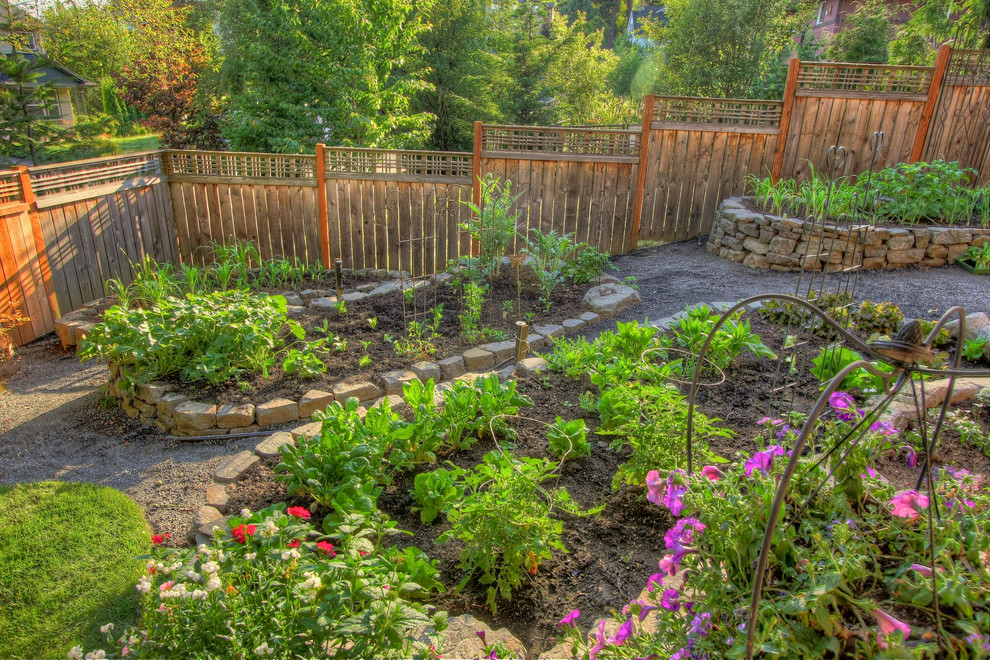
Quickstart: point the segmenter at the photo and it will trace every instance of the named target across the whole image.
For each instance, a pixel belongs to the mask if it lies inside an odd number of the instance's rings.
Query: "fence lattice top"
[[[657,97],[655,101],[653,121],[658,122],[718,124],[760,126],[779,126],[782,110],[783,102],[770,100],[719,99],[684,97]]]
[[[638,156],[637,138],[640,131],[615,129],[609,130],[562,127],[547,128],[539,127],[505,126],[484,126],[483,149],[494,151],[534,151],[556,153],[586,154],[616,156]]]
[[[38,198],[118,183],[140,177],[161,174],[161,165],[158,152],[146,152],[106,158],[100,158],[78,161],[67,164],[48,165],[29,168],[32,187]]]
[[[946,72],[946,83],[954,85],[990,85],[990,50],[955,50],[951,53]]]
[[[329,147],[325,149],[326,170],[328,174],[341,174],[354,173],[380,175],[403,175],[433,177],[472,177],[473,155],[465,152],[441,152],[406,150],[401,151],[360,148]]]
[[[163,153],[167,175],[180,175],[226,177],[239,177],[255,179],[304,179],[313,180],[315,176],[315,157],[311,155],[285,155],[258,153],[190,151],[170,150]]]
[[[4,204],[8,203],[21,201],[21,192],[17,172],[2,172],[0,175],[0,204]]]
[[[838,63],[831,62],[802,62],[798,72],[797,90],[868,92],[872,94],[901,94],[922,95],[927,93],[933,74],[933,67],[899,66]]]

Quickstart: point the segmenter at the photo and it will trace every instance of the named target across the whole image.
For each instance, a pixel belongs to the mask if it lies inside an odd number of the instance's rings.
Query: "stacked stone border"
[[[108,392],[128,415],[148,425],[154,424],[164,432],[182,437],[215,436],[253,432],[310,418],[315,411],[324,409],[333,402],[356,398],[365,409],[388,397],[401,397],[404,384],[417,379],[441,384],[459,380],[473,380],[476,376],[499,368],[502,379],[510,377],[515,369],[528,370],[528,359],[515,364],[515,339],[479,345],[437,361],[417,361],[407,369],[346,378],[328,390],[308,390],[299,400],[280,398],[250,403],[219,404],[197,401],[188,395],[174,391],[174,385],[158,382],[139,385],[133,393],[121,389],[121,371],[113,362],[109,364]],[[587,291],[582,304],[588,309],[577,318],[567,319],[558,324],[540,324],[532,326],[527,349],[536,351],[548,345],[548,339],[576,333],[613,316],[627,307],[641,301],[637,292],[610,276],[603,276],[603,282]],[[396,282],[379,285],[374,291],[343,294],[344,300],[360,300],[356,295],[365,296],[399,292],[402,287]],[[326,300],[336,301],[336,297],[313,297],[307,300],[302,292],[297,297],[312,306]],[[421,282],[439,284],[453,276],[442,274]]]
[[[813,230],[804,220],[751,210],[744,202],[756,205],[752,198],[733,197],[724,200],[718,211],[713,231],[706,245],[707,252],[729,261],[741,263],[752,268],[787,272],[798,271],[807,266],[811,270],[839,271],[858,264],[864,269],[887,269],[913,265],[937,267],[953,263],[971,247],[990,243],[990,228],[918,227],[907,228],[867,227],[863,239],[857,239],[858,231],[851,235],[848,227],[826,223],[823,236],[820,224]]]

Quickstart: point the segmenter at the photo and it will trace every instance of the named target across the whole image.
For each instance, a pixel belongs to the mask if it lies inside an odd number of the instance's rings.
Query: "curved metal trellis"
[[[927,514],[939,513],[933,494],[932,471],[929,467],[951,400],[956,378],[987,375],[984,370],[961,369],[962,342],[965,335],[965,312],[960,306],[949,309],[926,336],[921,336],[917,321],[906,325],[895,340],[865,342],[851,333],[819,307],[799,297],[783,294],[767,294],[753,297],[738,303],[716,322],[698,355],[699,362],[705,359],[716,334],[733,313],[756,303],[774,300],[799,306],[819,319],[865,358],[849,364],[825,385],[812,408],[792,449],[791,455],[777,488],[769,516],[755,573],[747,626],[747,658],[753,657],[758,612],[774,533],[778,525],[785,498],[809,439],[831,396],[849,374],[863,368],[883,382],[882,398],[847,434],[818,456],[813,466],[797,477],[797,481],[802,481],[831,456],[845,448],[824,478],[791,518],[792,522],[798,519],[819,491],[832,477],[870,427],[900,394],[910,392],[921,429],[922,453],[916,491],[926,484],[933,503]],[[952,367],[943,369],[924,366],[931,356],[931,345],[943,326],[957,316],[959,324]],[[947,391],[931,435],[927,431],[924,380],[915,379],[916,374],[948,378]],[[687,427],[687,449],[688,473],[692,472],[693,413],[700,384],[697,372],[691,386]],[[874,360],[890,366],[893,370],[887,373],[873,365]],[[933,581],[933,596],[938,617],[938,600]],[[934,577],[934,554],[931,558]]]

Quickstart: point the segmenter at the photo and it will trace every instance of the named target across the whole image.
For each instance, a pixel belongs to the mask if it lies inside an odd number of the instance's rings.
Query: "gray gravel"
[[[51,335],[20,350],[4,388],[0,385],[0,484],[50,479],[81,480],[116,487],[143,505],[154,528],[180,538],[188,530],[197,508],[205,502],[205,488],[221,458],[253,445],[257,440],[182,443],[167,440],[159,431],[127,418],[117,407],[101,407],[100,387],[105,381],[105,366],[92,363],[80,364],[73,352],[63,352],[56,338]],[[755,294],[771,292],[794,293],[796,275],[754,270],[710,256],[695,241],[638,250],[615,260],[619,277],[636,276],[643,303],[625,312],[618,320],[668,317],[697,302],[732,302]],[[958,303],[970,311],[990,311],[990,278],[973,276],[953,266],[937,269],[863,272],[856,295],[876,301],[893,301],[910,315],[931,317]],[[589,335],[614,326],[614,321],[596,326]]]

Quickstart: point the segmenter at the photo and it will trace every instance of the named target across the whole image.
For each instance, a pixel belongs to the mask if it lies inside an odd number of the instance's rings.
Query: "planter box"
[[[990,267],[980,269],[976,268],[974,262],[964,258],[959,258],[956,263],[966,271],[976,275],[990,275]]]

